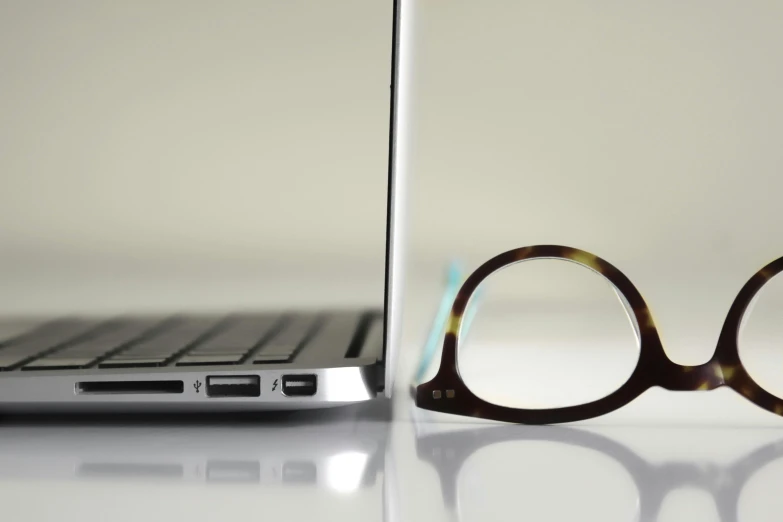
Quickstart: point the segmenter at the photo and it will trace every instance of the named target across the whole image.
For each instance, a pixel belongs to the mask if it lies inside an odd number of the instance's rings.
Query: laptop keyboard
[[[3,345],[0,351],[0,371],[6,371],[21,365],[33,358],[39,357],[57,349],[69,340],[82,338],[92,325],[82,321],[60,321],[53,324],[41,327],[35,330],[30,334],[23,335]]]
[[[14,371],[70,370],[89,368],[142,368],[170,366],[228,365],[247,364],[275,364],[291,362],[301,350],[309,344],[315,346],[320,332],[333,334],[336,328],[343,328],[341,340],[346,351],[356,331],[355,327],[362,314],[340,314],[330,315],[308,314],[289,315],[279,314],[260,314],[228,317],[183,317],[164,319],[118,319],[95,322],[83,320],[62,320],[46,324],[12,338],[0,341],[0,371]],[[350,330],[338,325],[347,325],[346,317],[354,318]]]
[[[220,327],[220,320],[213,318],[189,318],[176,321],[167,328],[162,329],[158,334],[144,337],[124,348],[113,352],[99,363],[100,368],[123,368],[164,366],[184,350],[210,335]]]
[[[152,330],[155,324],[148,321],[128,321],[108,325],[93,334],[82,339],[68,343],[68,345],[44,355],[40,356],[24,365],[22,370],[67,369],[75,369],[87,367],[106,353],[106,346],[113,350],[120,348],[140,338],[147,332]]]
[[[287,362],[299,346],[304,343],[307,337],[313,330],[319,326],[318,319],[314,316],[299,316],[294,318],[286,324],[266,343],[257,351],[253,355],[253,363],[258,364]]]

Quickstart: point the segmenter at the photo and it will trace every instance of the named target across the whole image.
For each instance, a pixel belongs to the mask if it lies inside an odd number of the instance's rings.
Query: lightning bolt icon
[[[273,391],[275,391],[278,385],[278,383],[279,379],[275,379],[274,383],[273,384]]]

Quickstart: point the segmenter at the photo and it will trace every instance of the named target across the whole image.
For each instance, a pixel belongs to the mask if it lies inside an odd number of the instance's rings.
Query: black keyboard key
[[[144,358],[141,357],[137,358],[132,358],[120,359],[112,358],[100,363],[99,368],[122,368],[145,367],[155,367],[164,365],[168,358],[166,357],[150,357]]]
[[[269,336],[281,319],[281,315],[259,315],[257,316],[243,316],[235,319],[213,336],[209,337],[191,349],[177,361],[177,366],[221,364],[236,364],[241,362],[246,356]]]
[[[0,322],[0,347],[17,341],[27,334],[34,332],[37,328],[41,327],[43,323],[41,321],[31,320],[4,320]]]
[[[243,317],[235,319],[218,333],[195,346],[190,353],[211,354],[236,353],[246,353],[258,345],[271,331],[281,318],[279,315],[260,315],[251,317]]]
[[[254,358],[253,363],[256,364],[267,364],[284,363],[288,362],[291,358],[293,354],[292,353],[288,354],[281,354],[277,355],[273,354],[265,355],[260,355]]]
[[[178,366],[193,366],[202,365],[225,364],[237,364],[244,358],[245,354],[241,353],[242,354],[227,354],[195,355],[189,354],[181,358],[177,363]]]
[[[59,347],[84,336],[95,328],[101,323],[81,320],[62,320],[44,325],[27,334],[0,347],[0,371],[12,369],[25,361]]]
[[[94,335],[90,336],[83,340],[72,343],[61,349],[32,361],[24,366],[21,370],[28,370],[78,369],[86,367],[107,353],[133,341],[141,337],[159,323],[159,321],[147,320],[130,320],[110,323]]]
[[[330,358],[337,360],[344,357],[362,319],[362,315],[358,313],[340,313],[328,316],[315,334],[307,343],[297,357],[297,361],[306,364],[316,364]]]
[[[260,364],[283,363],[288,361],[294,353],[306,339],[318,322],[318,316],[309,314],[307,315],[299,315],[294,317],[284,325],[282,329],[278,332],[266,343],[261,348],[253,357],[253,364]]]
[[[60,357],[44,358],[33,361],[22,367],[22,370],[30,371],[35,370],[49,370],[72,369],[79,369],[85,367],[97,357],[85,356],[75,356],[73,357]]]
[[[100,363],[99,367],[104,368],[160,366],[164,364],[178,353],[206,335],[219,325],[220,319],[216,317],[205,318],[200,317],[179,320],[163,331],[148,337],[132,345]]]

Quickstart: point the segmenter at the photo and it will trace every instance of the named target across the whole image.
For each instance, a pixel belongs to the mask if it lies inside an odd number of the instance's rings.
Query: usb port
[[[261,393],[260,382],[259,376],[228,376],[207,376],[206,393],[208,397],[213,398],[238,397],[259,397]]]
[[[289,396],[312,396],[316,394],[317,388],[317,384],[316,375],[309,374],[307,375],[284,375],[282,378],[282,390],[284,395]]]

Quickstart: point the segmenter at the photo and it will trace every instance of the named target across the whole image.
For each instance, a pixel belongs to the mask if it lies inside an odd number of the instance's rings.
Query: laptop
[[[0,270],[0,412],[100,412],[289,410],[337,406],[391,396],[400,324],[402,181],[396,159],[399,95],[400,6],[398,2],[312,1],[130,2],[109,6],[75,0],[67,4],[9,3],[0,19],[0,67],[11,73],[0,78],[0,112],[14,133],[0,134],[3,189]],[[254,267],[221,288],[215,274],[238,272],[244,263]],[[208,276],[178,279],[205,266]],[[352,295],[354,279],[370,282]],[[146,279],[160,264],[162,276]]]

